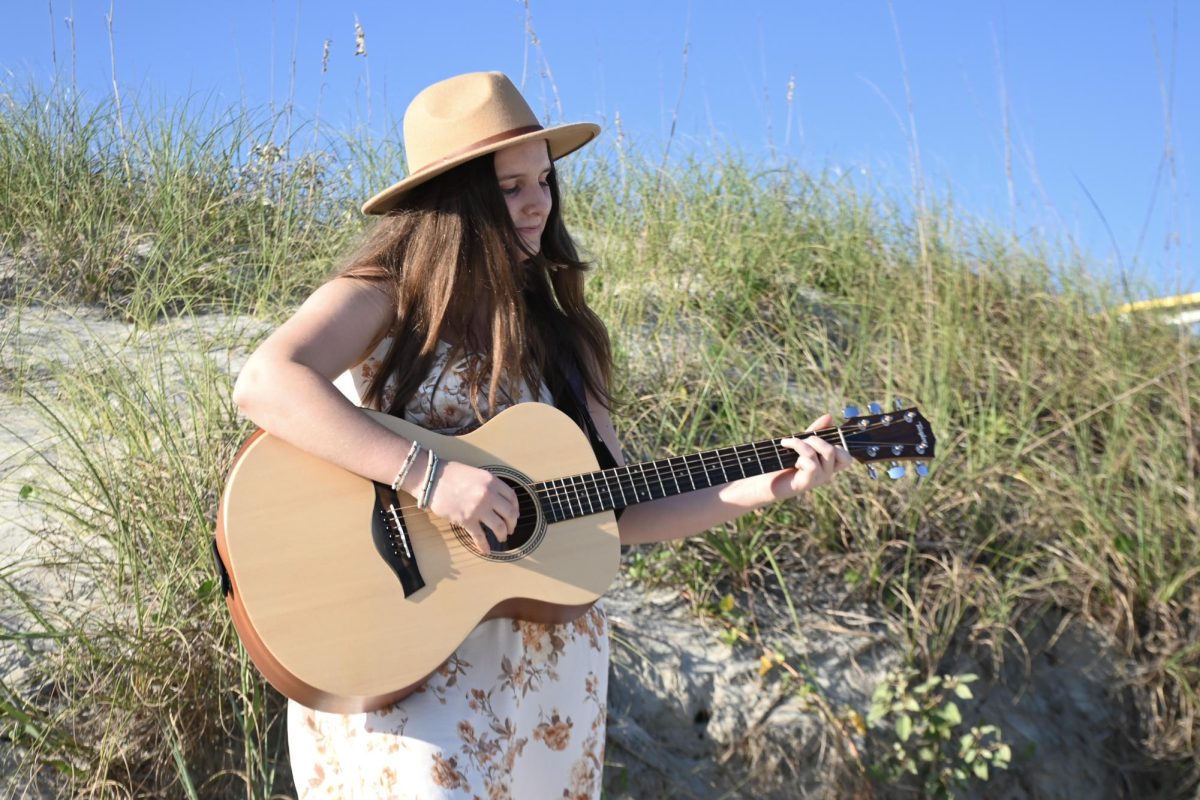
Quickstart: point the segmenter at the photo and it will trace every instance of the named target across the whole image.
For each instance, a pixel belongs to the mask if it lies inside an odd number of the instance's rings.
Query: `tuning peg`
[[[919,461],[915,463],[915,469],[918,479],[926,477],[929,471],[926,463]]]
[[[894,410],[898,411],[904,409],[904,401],[900,398],[893,398],[893,406]]]
[[[897,462],[892,462],[891,466],[887,471],[888,477],[893,480],[897,480],[903,477],[906,473],[905,468]]]
[[[878,473],[876,469],[873,465],[868,465],[866,470],[869,480],[877,480],[878,476]]]
[[[851,419],[859,416],[860,412],[857,406],[851,405],[846,405],[842,412],[844,419]]]
[[[883,410],[882,406],[876,402],[872,402],[868,404],[868,410],[870,414],[874,415],[881,414]]]

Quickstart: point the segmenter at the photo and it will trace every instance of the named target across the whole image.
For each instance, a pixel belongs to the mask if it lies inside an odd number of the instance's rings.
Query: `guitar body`
[[[261,430],[243,445],[229,476],[217,522],[216,547],[229,576],[228,606],[238,632],[253,661],[269,682],[292,699],[321,710],[350,713],[377,709],[408,695],[436,670],[481,621],[499,616],[548,623],[564,622],[578,617],[607,590],[617,570],[620,550],[617,526],[611,510],[552,523],[530,523],[533,534],[519,550],[487,556],[476,551],[463,531],[453,531],[449,523],[417,508],[415,498],[396,494],[407,537],[396,545],[410,550],[425,585],[407,595],[397,574],[381,553],[372,530],[378,510],[376,484],[312,456]],[[488,469],[518,484],[595,471],[599,467],[586,437],[571,419],[549,405],[526,403],[510,407],[478,429],[461,437],[440,436],[392,416],[367,411],[381,424],[434,450],[440,457]]]

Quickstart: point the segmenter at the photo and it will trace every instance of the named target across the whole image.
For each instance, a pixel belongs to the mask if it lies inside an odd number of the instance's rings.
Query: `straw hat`
[[[558,159],[583,146],[599,134],[599,126],[589,123],[572,123],[544,129],[527,103],[507,76],[499,72],[481,72],[461,75],[438,82],[419,93],[409,105],[404,118],[404,143],[410,171],[409,176],[372,197],[362,207],[363,214],[383,214],[392,208],[404,193],[438,175],[479,156],[531,140],[542,139],[548,141],[551,159]]]

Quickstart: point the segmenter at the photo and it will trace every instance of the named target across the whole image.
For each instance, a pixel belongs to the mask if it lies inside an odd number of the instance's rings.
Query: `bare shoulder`
[[[392,327],[395,317],[392,301],[385,289],[369,281],[349,278],[335,278],[317,288],[293,314],[259,348],[265,357],[282,358],[304,364],[330,379],[362,360]]]
[[[392,315],[392,302],[385,288],[376,282],[356,278],[338,277],[330,280],[320,286],[305,300],[298,313],[310,310],[317,313],[324,311],[336,313],[342,310],[347,310],[355,314],[375,312],[379,314]]]

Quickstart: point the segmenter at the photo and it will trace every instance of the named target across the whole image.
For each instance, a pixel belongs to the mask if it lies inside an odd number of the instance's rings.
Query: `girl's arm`
[[[829,482],[835,474],[850,466],[854,461],[848,452],[817,437],[802,439],[783,439],[782,444],[796,451],[799,460],[796,467],[737,480],[726,484],[631,506],[626,509],[619,523],[622,544],[649,543],[687,537],[704,531],[775,501],[791,497]],[[588,406],[597,430],[619,463],[623,463],[619,442],[608,409],[589,395]],[[831,417],[824,415],[813,423],[808,431],[832,425]]]
[[[390,484],[411,443],[372,421],[333,385],[334,378],[362,360],[371,346],[385,334],[394,317],[386,294],[366,281],[335,279],[318,288],[299,309],[255,350],[238,376],[232,395],[241,412],[258,426],[317,457],[372,480]]]
[[[252,355],[237,378],[233,397],[240,410],[262,429],[319,458],[374,481],[390,485],[413,443],[372,420],[332,385],[335,377],[361,361],[386,333],[395,318],[390,300],[382,290],[365,281],[337,278],[318,288],[284,324],[269,336]],[[430,501],[430,511],[469,530],[484,552],[489,548],[481,526],[486,524],[502,542],[517,520],[517,501],[512,489],[486,471],[456,462],[443,462]],[[420,492],[427,456],[423,451],[401,488],[414,497]]]

